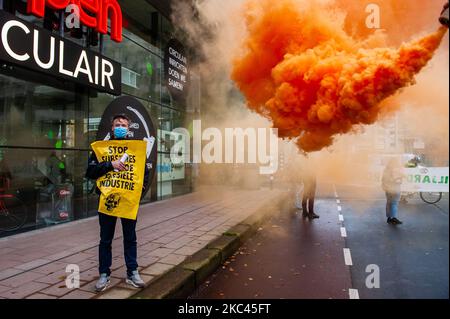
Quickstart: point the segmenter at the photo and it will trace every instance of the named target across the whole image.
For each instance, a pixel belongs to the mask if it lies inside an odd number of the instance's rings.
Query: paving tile
[[[161,247],[161,244],[151,242],[140,246],[138,246],[138,254],[141,251],[145,252],[143,251],[149,252],[157,249]],[[139,245],[139,242],[138,243]]]
[[[0,255],[3,255],[4,256],[15,251],[16,249],[12,247],[1,247],[0,250]]]
[[[76,264],[84,261],[89,259],[90,257],[94,257],[90,254],[82,253],[81,252],[74,255],[67,257],[64,258],[58,261],[63,262],[70,264]]]
[[[33,269],[33,272],[35,272],[47,275],[51,274],[57,271],[65,270],[67,266],[67,264],[62,262],[57,261],[53,261],[46,265]]]
[[[167,244],[177,239],[178,237],[168,236],[164,236],[159,238],[158,238],[152,241],[153,243],[162,244]],[[178,236],[180,237],[182,236]]]
[[[195,237],[199,237],[205,234],[206,233],[205,231],[197,230],[193,230],[189,232],[188,235]]]
[[[127,273],[127,269],[126,265],[124,265],[114,270],[112,270],[111,277],[113,277],[121,279],[125,278]]]
[[[5,286],[14,287],[12,288],[18,287],[26,283],[34,280],[39,278],[46,277],[43,274],[30,271],[20,274],[16,275],[10,278],[0,281],[1,285]]]
[[[166,264],[160,263],[158,262],[142,270],[141,269],[141,273],[151,275],[158,276],[164,273],[173,268],[173,265]]]
[[[208,245],[210,242],[211,241],[201,240],[195,240],[193,241],[192,241],[185,246],[190,247],[198,247],[196,248],[201,249]]]
[[[81,272],[82,271],[87,270],[92,268],[94,267],[98,267],[98,257],[94,257],[96,258],[94,260],[90,259],[89,259],[76,264],[80,267]]]
[[[65,272],[65,268],[64,270],[60,270],[52,273],[44,277],[39,278],[34,280],[36,282],[45,283],[51,285],[55,285],[55,284],[65,280],[67,276],[67,273]]]
[[[56,261],[67,257],[73,255],[74,253],[70,251],[63,251],[51,255],[45,256],[45,259],[52,260]]]
[[[186,259],[186,255],[183,255],[171,254],[161,259],[159,262],[172,265],[177,265],[179,264]]]
[[[34,282],[29,282],[25,284],[18,287],[13,288],[2,293],[0,293],[0,297],[2,297],[8,299],[22,299],[39,291],[41,291],[47,287],[49,286],[46,284]]]
[[[0,283],[1,285],[1,281],[7,278],[14,276],[23,272],[24,271],[17,269],[13,268],[10,268],[0,271]]]
[[[36,293],[32,295],[31,295],[25,298],[28,299],[57,299],[57,297],[49,295],[47,295],[40,293]]]
[[[124,267],[125,267],[125,262],[124,257],[116,257],[117,259],[113,261],[111,268],[111,271],[115,272]]]
[[[160,258],[158,257],[151,256],[145,255],[147,256],[139,257],[138,257],[137,261],[140,266],[145,268],[146,267],[157,262]]]
[[[60,298],[61,299],[91,299],[95,297],[96,295],[95,293],[89,292],[82,290],[77,289],[67,294]]]
[[[93,268],[91,269],[86,271],[82,271],[80,274],[80,280],[84,281],[85,282],[89,282],[98,278],[99,276],[98,270],[97,268]]]
[[[189,256],[194,254],[200,250],[200,249],[201,248],[197,247],[186,246],[179,249],[174,252],[176,254],[185,256]],[[161,262],[164,262],[162,259]]]
[[[163,248],[159,248],[155,250],[148,253],[148,256],[150,256],[162,258],[166,257],[168,255],[174,251],[174,249]]]
[[[23,263],[19,261],[7,260],[5,259],[0,261],[0,269],[3,269],[12,268],[18,265],[20,265]],[[7,254],[3,255],[0,252],[0,256],[7,256],[5,255]]]
[[[58,297],[60,297],[71,292],[72,289],[67,288],[65,281],[62,281],[41,291],[42,293],[55,296]]]
[[[219,236],[216,234],[209,234],[209,233],[199,237],[198,240],[206,241],[209,242],[214,240]]]
[[[99,299],[126,299],[130,297],[136,293],[136,290],[134,289],[112,288],[114,289],[108,290],[106,291],[97,297]]]
[[[11,289],[13,288],[9,286],[6,286],[0,285],[0,293],[4,292]]]
[[[51,262],[51,260],[39,258],[35,259],[34,259],[25,263],[23,263],[14,267],[15,268],[23,270],[31,270],[35,268],[37,268],[43,265],[45,265]]]

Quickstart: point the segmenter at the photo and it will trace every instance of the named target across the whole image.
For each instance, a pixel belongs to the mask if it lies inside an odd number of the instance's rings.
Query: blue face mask
[[[118,127],[114,128],[114,134],[115,138],[120,139],[124,139],[126,138],[128,133],[128,129],[124,127]]]

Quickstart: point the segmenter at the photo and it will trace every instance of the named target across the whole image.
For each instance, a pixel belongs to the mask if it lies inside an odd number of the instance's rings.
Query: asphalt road
[[[313,221],[303,219],[300,212],[294,208],[291,212],[276,214],[263,225],[257,233],[244,244],[236,254],[232,257],[189,297],[193,299],[241,299],[245,298],[268,299],[347,299],[351,296],[362,298],[448,298],[448,248],[448,195],[437,205],[427,205],[417,198],[400,207],[400,217],[405,223],[398,227],[386,224],[384,195],[377,189],[366,189],[354,186],[325,185],[321,184],[318,190],[316,209],[321,218]],[[366,284],[368,275],[372,284],[379,280],[379,288],[369,289]],[[366,272],[368,265],[376,265],[380,275],[374,278],[373,268]],[[344,257],[344,248],[348,249],[347,258]]]
[[[405,223],[399,226],[387,225],[384,212],[385,202],[383,194],[379,193],[369,200],[365,199],[361,196],[351,196],[354,192],[351,187],[337,187],[338,196],[341,200],[342,213],[347,233],[347,245],[351,251],[353,262],[351,269],[353,287],[357,289],[361,298],[408,299],[449,298],[449,225],[448,194],[436,205],[429,205],[420,200],[418,196],[399,206],[399,219]],[[365,271],[368,265],[377,265],[379,270],[379,288],[367,288],[366,280],[370,273]]]

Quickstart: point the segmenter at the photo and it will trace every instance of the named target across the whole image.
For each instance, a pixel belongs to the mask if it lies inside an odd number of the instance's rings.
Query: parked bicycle
[[[27,220],[27,210],[26,206],[23,202],[17,195],[18,191],[16,193],[10,192],[10,183],[9,179],[3,179],[0,183],[0,231],[4,232],[8,232],[15,231],[23,227]]]
[[[423,201],[428,204],[435,204],[439,202],[442,198],[444,193],[440,192],[419,192],[419,195],[422,200]],[[410,199],[414,197],[417,193],[413,192],[404,192],[406,193],[402,193],[401,200],[401,202],[405,203]]]

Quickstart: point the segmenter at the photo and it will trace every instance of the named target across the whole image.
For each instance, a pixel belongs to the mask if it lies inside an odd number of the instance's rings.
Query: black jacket
[[[85,175],[87,179],[96,180],[101,177],[114,170],[112,162],[105,162],[99,163],[97,158],[95,152],[92,152],[89,158],[87,170]],[[145,189],[145,185],[147,185],[149,176],[149,171],[146,164],[145,167],[143,192]],[[96,186],[96,193],[100,196],[100,191]]]

